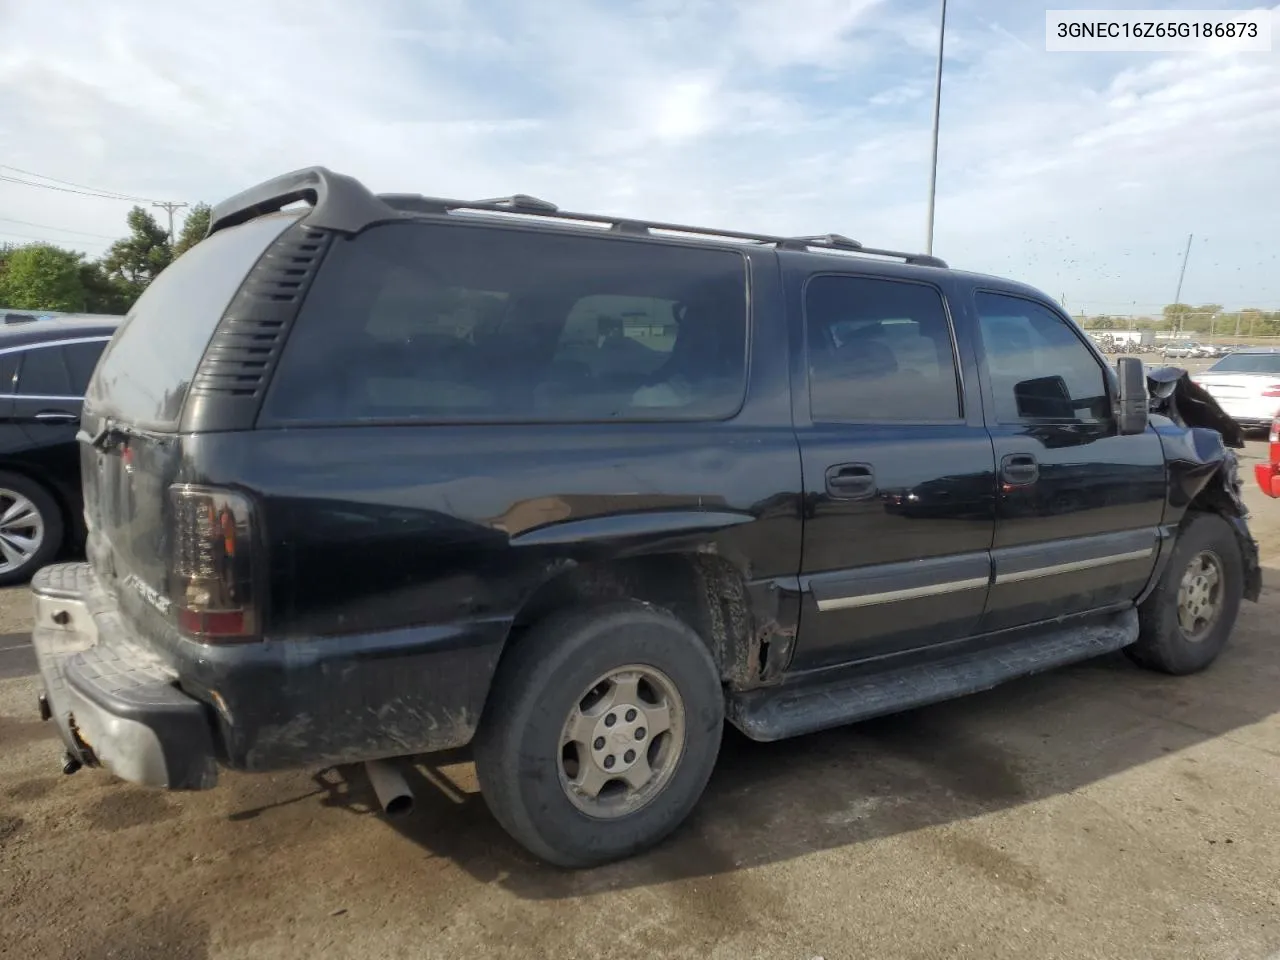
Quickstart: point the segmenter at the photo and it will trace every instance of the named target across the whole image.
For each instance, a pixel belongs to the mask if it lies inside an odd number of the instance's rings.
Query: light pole
[[[933,254],[934,217],[938,156],[941,88],[942,83],[943,59],[945,36],[946,0],[941,0],[941,10],[935,83],[932,132],[932,150],[927,215],[926,242],[926,254]]]

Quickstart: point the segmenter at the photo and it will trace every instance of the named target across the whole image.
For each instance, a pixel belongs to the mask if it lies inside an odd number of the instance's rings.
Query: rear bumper
[[[1263,493],[1272,498],[1280,498],[1280,463],[1274,462],[1255,464],[1255,478]]]
[[[217,783],[212,717],[205,706],[176,687],[176,677],[163,664],[130,641],[102,593],[97,589],[87,564],[61,564],[41,570],[33,580],[34,616],[33,642],[52,718],[57,724],[68,752],[84,765],[103,766],[121,778],[144,785],[174,789],[206,789]]]
[[[32,581],[35,610],[33,638],[50,708],[69,751],[84,764],[104,766],[127,781],[175,789],[201,789],[215,786],[219,764],[246,771],[322,766],[465,747],[474,735],[509,625],[505,619],[381,632],[222,645],[202,644],[164,631],[162,624],[122,617],[115,600],[99,583],[89,563],[47,566]],[[145,622],[141,636],[132,623]]]

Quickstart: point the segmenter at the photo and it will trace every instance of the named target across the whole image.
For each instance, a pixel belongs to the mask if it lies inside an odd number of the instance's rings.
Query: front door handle
[[[46,423],[72,423],[76,422],[80,419],[76,414],[66,411],[54,411],[50,410],[37,412],[34,416],[35,420]]]
[[[1038,479],[1039,473],[1038,463],[1032,454],[1010,454],[1003,457],[1001,461],[1001,477],[1005,483],[1013,485],[1024,485],[1033,483]]]
[[[836,499],[861,499],[874,495],[876,491],[874,472],[870,464],[860,463],[846,463],[829,466],[826,471],[826,488],[829,495]]]

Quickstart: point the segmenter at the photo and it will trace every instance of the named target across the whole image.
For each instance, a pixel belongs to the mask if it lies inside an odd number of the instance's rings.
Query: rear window
[[[263,217],[214,234],[183,255],[154,280],[132,308],[97,368],[86,397],[86,406],[95,414],[111,416],[147,428],[163,430],[175,428],[190,382],[221,316],[246,275],[270,243],[295,221],[297,213]]]
[[[736,252],[503,228],[403,222],[375,227],[353,240],[335,243],[309,294],[277,368],[260,423],[395,421],[566,421],[724,418],[736,412],[744,394],[747,316],[745,259]]]
[[[1226,356],[1210,367],[1207,372],[1214,373],[1241,373],[1280,374],[1280,353],[1275,354],[1251,353],[1237,353]]]

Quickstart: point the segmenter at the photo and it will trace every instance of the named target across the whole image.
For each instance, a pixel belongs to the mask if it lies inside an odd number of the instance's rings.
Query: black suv
[[[80,452],[76,439],[83,395],[95,365],[121,319],[113,316],[64,316],[38,319],[30,314],[8,312],[0,326],[0,586],[24,581],[66,548],[78,547],[84,536],[81,501]]]
[[[711,774],[726,719],[752,739],[773,740],[969,693],[1011,678],[1124,648],[1141,664],[1178,674],[1205,668],[1227,643],[1242,597],[1257,598],[1261,578],[1230,452],[1217,431],[1185,425],[1176,408],[1186,378],[1162,381],[1151,414],[1140,362],[1126,357],[1115,372],[1054,302],[1028,286],[951,270],[936,258],[869,249],[840,236],[784,238],[568,213],[530,197],[468,203],[410,195],[375,195],[348,178],[312,168],[263,184],[216,207],[208,237],[168,268],[141,298],[100,363],[87,394],[82,434],[89,563],[49,567],[35,578],[35,636],[46,692],[41,708],[61,726],[69,768],[99,762],[130,781],[174,788],[213,787],[219,765],[255,771],[364,761],[386,807],[409,802],[391,758],[471,745],[483,794],[498,821],[533,853],[561,865],[585,865],[622,857],[658,841],[691,811]]]

